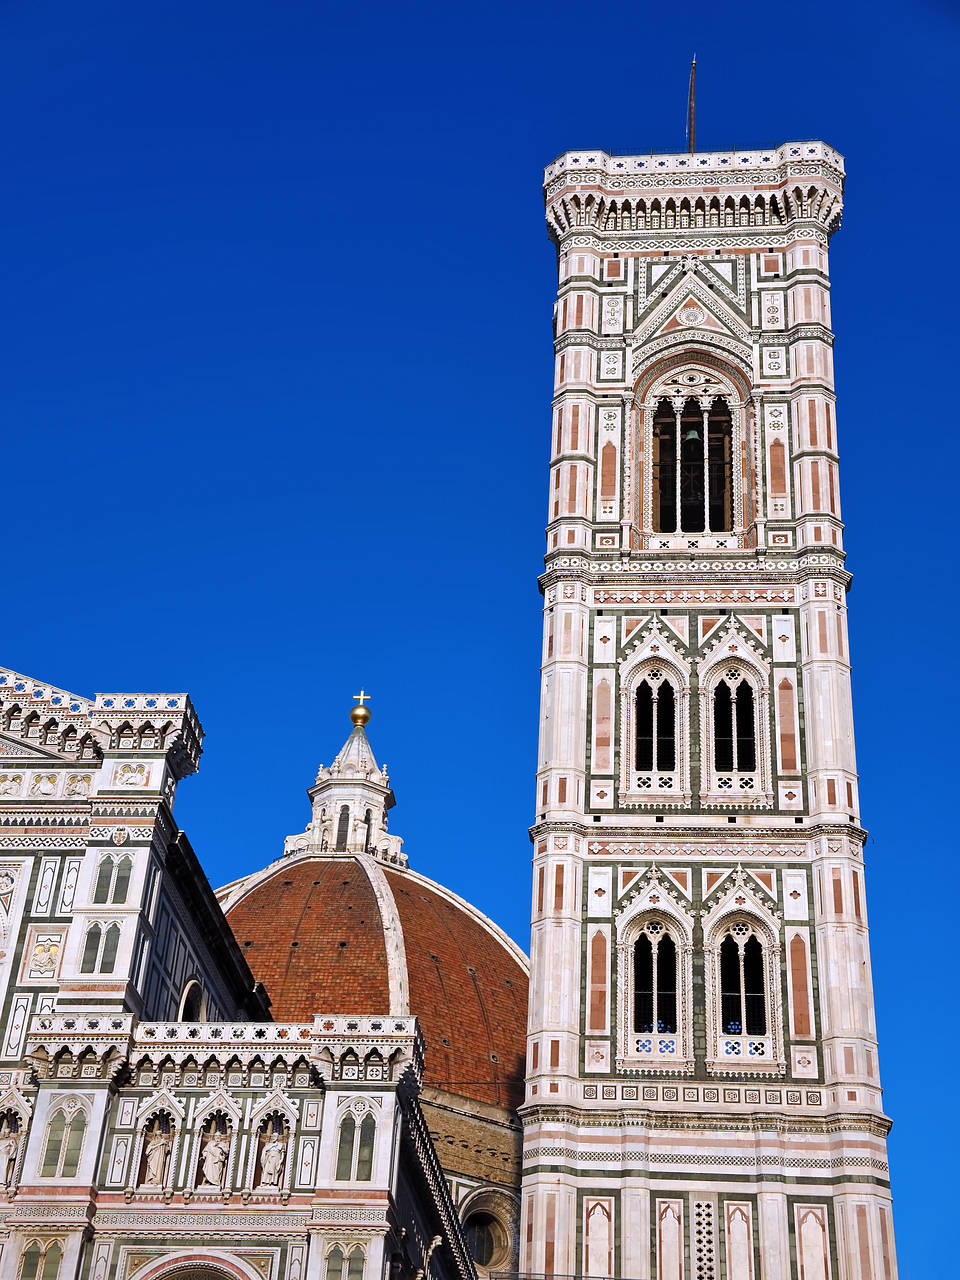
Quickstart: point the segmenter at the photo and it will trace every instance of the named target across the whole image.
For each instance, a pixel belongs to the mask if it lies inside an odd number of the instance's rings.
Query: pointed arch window
[[[335,1177],[337,1181],[370,1181],[372,1176],[376,1123],[372,1114],[368,1112],[363,1118],[359,1127],[353,1114],[348,1112],[341,1122],[338,1139],[337,1160]]]
[[[634,945],[634,995],[633,1028],[636,1033],[677,1033],[677,954],[675,942],[659,920],[647,923]]]
[[[674,687],[660,669],[651,669],[638,685],[635,697],[636,730],[635,743],[635,766],[638,771],[673,771],[676,767],[676,695]]]
[[[105,927],[98,923],[93,923],[89,928],[85,937],[79,972],[86,974],[98,972],[104,974],[112,974],[115,970],[120,940],[120,925],[114,922]]]
[[[732,668],[718,682],[713,692],[714,766],[717,773],[754,773],[757,767],[757,733],[754,688],[738,669]]]
[[[62,1247],[58,1241],[42,1243],[34,1241],[30,1243],[23,1253],[20,1267],[19,1280],[57,1280],[63,1255]]]
[[[40,1172],[40,1177],[74,1177],[77,1173],[86,1125],[86,1118],[82,1110],[75,1111],[69,1122],[63,1110],[58,1109],[51,1118],[47,1131]]]
[[[752,1067],[774,1067],[778,1056],[780,1008],[779,987],[779,949],[764,928],[752,919],[741,916],[725,922],[712,936],[710,967],[714,975],[711,984],[715,993],[714,1015],[717,1037],[716,1061],[726,1070],[732,1061],[749,1060]]]
[[[657,533],[721,533],[733,530],[732,420],[728,404],[723,398],[663,397],[658,402],[653,421],[653,528]]]
[[[641,917],[626,925],[618,940],[617,1024],[619,1041],[617,1060],[622,1069],[669,1064],[672,1070],[692,1070],[692,1028],[688,1025],[691,993],[691,948],[688,934],[677,922],[660,914],[647,914],[645,910]]]
[[[668,797],[674,804],[688,801],[688,726],[689,690],[683,675],[675,666],[652,659],[645,659],[639,667],[626,670],[621,678],[620,721],[623,728],[619,758],[621,802],[629,804],[654,804],[657,796]],[[601,685],[596,692],[597,707],[603,690]]]
[[[360,1246],[354,1246],[346,1256],[341,1246],[335,1246],[327,1256],[326,1280],[362,1280],[364,1265],[364,1254]]]

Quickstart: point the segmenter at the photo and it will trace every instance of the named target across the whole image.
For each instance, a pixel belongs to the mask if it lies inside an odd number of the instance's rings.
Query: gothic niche
[[[9,1187],[14,1179],[22,1132],[21,1119],[17,1112],[8,1107],[0,1116],[0,1172],[3,1187]]]
[[[161,1188],[167,1185],[175,1130],[173,1119],[167,1111],[159,1111],[145,1124],[137,1185],[144,1188]]]
[[[257,1134],[257,1149],[255,1163],[253,1185],[255,1190],[266,1191],[280,1191],[283,1185],[290,1131],[286,1117],[279,1111],[273,1111],[262,1121]]]
[[[219,1110],[205,1120],[201,1129],[195,1182],[196,1189],[200,1191],[220,1191],[224,1189],[230,1146],[230,1126],[228,1117]]]

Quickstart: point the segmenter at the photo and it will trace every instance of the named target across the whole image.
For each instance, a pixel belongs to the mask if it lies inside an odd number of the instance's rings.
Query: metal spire
[[[696,72],[696,55],[694,54],[691,66],[689,82],[687,130],[688,152],[692,154],[695,150],[695,94]]]

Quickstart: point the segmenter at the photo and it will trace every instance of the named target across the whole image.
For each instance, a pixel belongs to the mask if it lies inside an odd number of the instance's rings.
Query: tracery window
[[[726,1064],[733,1060],[750,1060],[752,1064],[773,1063],[775,1056],[775,1020],[777,1016],[772,983],[777,980],[777,965],[772,963],[769,953],[771,943],[761,927],[749,919],[741,917],[727,922],[715,936],[714,952],[711,962],[714,966],[715,1015],[718,1040],[717,1060]]]
[[[678,397],[659,399],[653,421],[653,527],[656,532],[701,533],[729,532],[733,527],[732,421],[728,403],[721,397]]]
[[[677,954],[675,942],[659,920],[650,920],[646,925],[634,945],[634,997],[633,1030],[638,1033],[677,1033]]]
[[[52,1116],[48,1125],[40,1172],[40,1177],[75,1177],[78,1168],[86,1126],[86,1117],[82,1110],[76,1110],[69,1122],[63,1109],[58,1109]]]
[[[623,727],[623,741],[620,755],[621,801],[630,804],[653,804],[668,799],[674,803],[687,801],[689,766],[687,757],[689,693],[684,676],[671,664],[647,658],[640,665],[624,672],[621,678],[621,723]]]
[[[665,680],[661,669],[651,669],[639,684],[635,696],[636,731],[635,744],[635,766],[638,771],[673,771],[676,767],[676,696],[672,682]]]
[[[713,775],[710,790],[718,795],[724,794],[739,795],[759,792],[760,786],[760,767],[758,745],[759,722],[756,691],[752,682],[741,668],[732,665],[724,671],[712,689],[710,715],[712,739],[709,749]]]
[[[335,1178],[339,1181],[369,1181],[372,1176],[372,1170],[376,1123],[373,1115],[368,1112],[363,1118],[359,1127],[353,1114],[349,1111],[344,1117],[340,1125]]]
[[[626,925],[618,942],[619,968],[618,991],[618,1060],[623,1069],[671,1064],[672,1069],[683,1070],[691,1066],[691,1029],[686,1023],[690,1006],[690,945],[684,929],[658,910]]]

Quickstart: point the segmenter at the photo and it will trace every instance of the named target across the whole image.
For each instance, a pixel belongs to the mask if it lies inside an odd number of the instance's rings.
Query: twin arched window
[[[64,1110],[57,1110],[50,1119],[41,1163],[40,1176],[44,1178],[63,1177],[67,1178],[76,1176],[80,1159],[86,1125],[86,1117],[82,1111],[76,1110],[69,1122]]]
[[[94,923],[88,930],[85,938],[80,968],[80,972],[84,974],[98,972],[102,974],[113,974],[118,952],[120,936],[120,926],[115,923],[103,929],[100,924]]]
[[[690,952],[669,920],[656,916],[644,920],[628,938],[620,980],[625,1007],[620,1018],[624,1065],[672,1061],[693,1068],[689,1001],[697,995],[692,983]],[[767,956],[770,943],[761,926],[738,914],[711,932],[706,944],[706,977],[703,997],[712,1011],[707,1020],[713,1028],[707,1060],[720,1064],[737,1058],[772,1063],[776,1057],[777,994],[774,986],[778,965]]]
[[[739,667],[729,666],[715,682],[702,708],[706,717],[702,786],[707,793],[757,791],[760,771],[758,693],[751,679]],[[639,800],[644,792],[670,792],[679,790],[687,770],[686,760],[681,758],[688,731],[680,718],[686,707],[686,698],[681,696],[677,683],[658,665],[643,669],[633,691],[633,776],[625,763],[626,790]]]
[[[646,923],[633,948],[634,975],[633,1028],[636,1033],[676,1033],[678,1028],[677,1006],[678,980],[677,948],[673,938],[660,921],[652,920]]]
[[[757,767],[756,722],[754,691],[752,686],[737,669],[729,669],[714,688],[713,699],[714,767],[717,772],[754,772]]]
[[[705,401],[694,397],[669,399],[665,397],[658,402],[653,425],[653,525],[656,532],[673,533],[729,532],[733,527],[732,446],[732,422],[728,404],[720,397]]]
[[[659,669],[650,669],[638,685],[635,697],[636,724],[635,743],[635,766],[637,770],[658,772],[675,770],[677,758],[676,735],[676,696],[674,687]]]
[[[358,1127],[353,1113],[348,1112],[342,1120],[339,1132],[335,1179],[339,1181],[369,1181],[372,1176],[373,1159],[376,1123],[372,1114],[366,1113]]]
[[[364,1255],[362,1249],[358,1246],[354,1246],[346,1256],[341,1246],[335,1246],[327,1256],[326,1280],[362,1280],[364,1263]]]
[[[730,927],[721,941],[719,955],[721,1032],[725,1035],[766,1036],[768,1023],[766,1004],[764,953],[762,944],[750,925],[744,922],[738,922]]]
[[[57,1280],[63,1253],[62,1246],[58,1241],[42,1242],[33,1241],[29,1244],[23,1253],[20,1270],[20,1280]]]
[[[126,902],[132,868],[132,860],[125,856],[115,860],[108,856],[100,862],[93,892],[93,903],[100,904],[111,902],[118,905]]]

